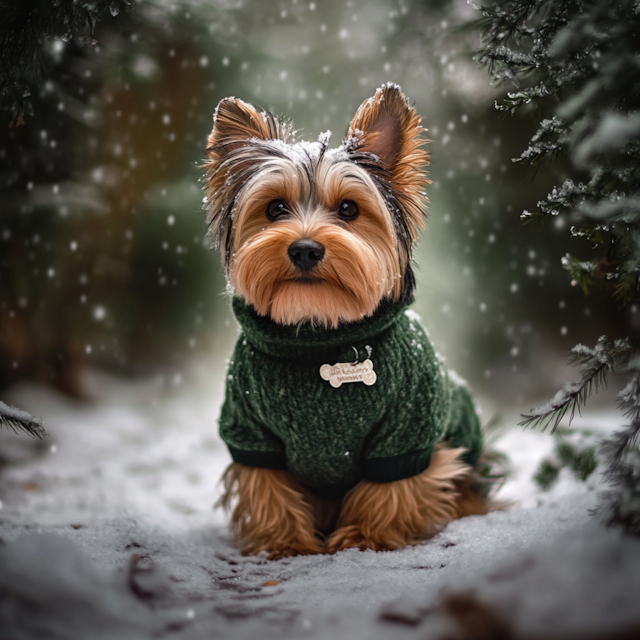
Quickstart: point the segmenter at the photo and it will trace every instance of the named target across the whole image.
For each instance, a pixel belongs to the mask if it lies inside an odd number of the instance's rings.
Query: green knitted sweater
[[[288,470],[317,494],[329,497],[340,497],[362,479],[378,482],[390,482],[417,475],[428,467],[433,446],[441,440],[467,448],[466,459],[471,465],[476,462],[482,450],[482,433],[473,401],[464,383],[445,369],[425,331],[407,305],[396,305],[379,311],[369,318],[334,329],[315,328],[306,323],[301,326],[283,326],[259,315],[239,298],[233,298],[233,308],[242,330],[229,365],[225,397],[220,420],[220,433],[235,461],[245,465]],[[377,379],[373,386],[354,381],[335,388],[319,374],[321,365],[354,362],[356,350],[360,362],[371,359]]]

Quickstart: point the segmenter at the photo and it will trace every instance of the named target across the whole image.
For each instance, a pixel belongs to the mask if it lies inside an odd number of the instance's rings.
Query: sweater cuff
[[[363,475],[364,479],[374,482],[392,482],[412,477],[421,473],[429,467],[431,456],[431,449],[424,449],[390,457],[365,459],[364,464],[364,471]]]
[[[228,449],[234,462],[248,466],[266,468],[280,470],[287,470],[286,461],[284,452],[271,451],[265,452],[241,450],[227,444]]]

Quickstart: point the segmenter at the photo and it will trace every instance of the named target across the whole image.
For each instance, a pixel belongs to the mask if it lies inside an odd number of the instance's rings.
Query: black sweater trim
[[[425,449],[390,457],[369,459],[364,461],[362,479],[374,482],[392,482],[416,476],[428,468],[431,457],[431,449]],[[243,450],[227,445],[234,462],[248,466],[282,470],[287,470],[286,458],[284,452],[263,452]],[[349,487],[337,486],[328,487],[324,490],[313,489],[313,491],[324,497],[334,497],[345,494]]]
[[[227,446],[234,462],[248,466],[266,468],[280,470],[287,470],[285,452],[265,452],[249,451],[238,449],[228,444]]]
[[[390,457],[368,459],[364,461],[363,478],[370,481],[377,482],[392,482],[415,476],[427,469],[430,463],[431,455],[431,449],[424,449]]]

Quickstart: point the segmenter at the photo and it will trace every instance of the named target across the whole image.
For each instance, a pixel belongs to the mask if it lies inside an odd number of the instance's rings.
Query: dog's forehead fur
[[[299,200],[297,204],[318,205],[322,200],[318,192],[326,183],[327,174],[335,176],[339,174],[341,181],[356,181],[371,191],[378,191],[370,175],[350,159],[345,143],[336,149],[327,149],[331,131],[321,133],[318,141],[289,143],[280,140],[266,141],[255,141],[258,153],[262,156],[260,162],[256,164],[254,173],[245,183],[235,202],[231,214],[233,219],[238,206],[241,206],[245,196],[249,195],[253,187],[266,179],[273,178],[282,183],[294,181],[298,188]],[[385,208],[384,201],[380,205]]]
[[[352,162],[348,151],[350,147],[345,140],[339,148],[329,149],[328,145],[332,135],[331,131],[327,131],[320,134],[317,141],[302,141],[290,142],[283,140],[261,140],[256,138],[246,141],[246,145],[254,148],[256,159],[262,166],[258,164],[255,167],[257,174],[274,166],[273,162],[269,162],[269,157],[273,160],[287,160],[294,164],[297,169],[303,171],[309,180],[313,180],[316,171],[322,163]]]

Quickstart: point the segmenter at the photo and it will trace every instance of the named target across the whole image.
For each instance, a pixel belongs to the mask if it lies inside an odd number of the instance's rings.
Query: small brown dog
[[[346,548],[395,549],[428,538],[454,518],[488,511],[488,501],[477,488],[475,468],[482,450],[482,435],[476,409],[463,381],[444,368],[424,330],[409,310],[415,284],[411,261],[412,248],[424,223],[427,153],[418,116],[397,85],[386,84],[358,109],[340,148],[328,150],[329,132],[313,143],[294,143],[292,126],[237,99],[225,98],[217,107],[208,148],[206,198],[211,235],[222,252],[235,312],[243,330],[229,366],[220,430],[234,461],[225,474],[226,491],[221,503],[233,509],[232,526],[244,553],[266,553],[270,558],[335,551]]]

